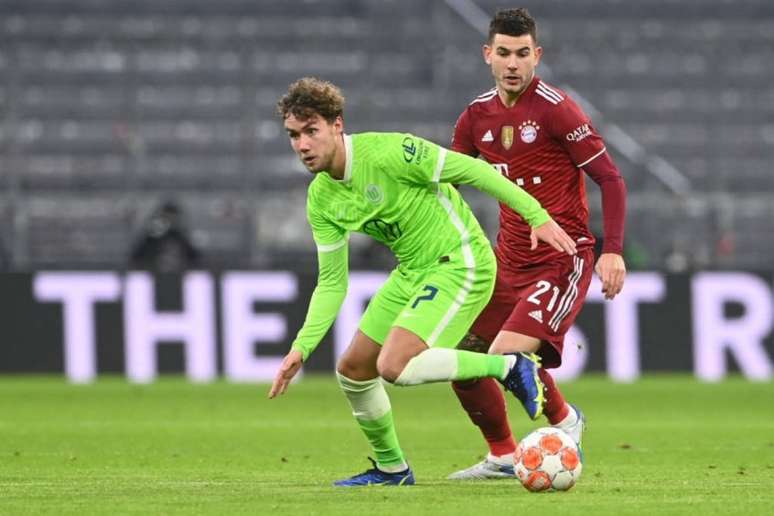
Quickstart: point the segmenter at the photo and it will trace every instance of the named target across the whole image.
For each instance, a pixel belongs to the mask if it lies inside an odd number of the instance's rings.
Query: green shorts
[[[466,334],[470,327],[489,300],[493,291],[496,275],[496,262],[493,251],[488,244],[471,246],[472,254],[466,261],[461,252],[450,254],[426,269],[412,270],[400,266],[392,271],[388,279],[371,300],[360,322],[359,329],[382,346],[391,328],[397,326],[407,329],[417,335],[430,347],[454,348]]]

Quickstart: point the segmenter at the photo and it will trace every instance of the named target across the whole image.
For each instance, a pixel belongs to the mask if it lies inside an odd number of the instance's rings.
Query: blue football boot
[[[542,414],[545,400],[544,393],[544,385],[538,374],[541,363],[540,357],[533,353],[525,353],[521,352],[510,354],[516,356],[516,362],[507,375],[501,382],[507,390],[514,394],[521,403],[531,419],[536,421]]]
[[[400,472],[392,473],[384,472],[378,469],[375,461],[369,457],[373,467],[364,472],[345,479],[334,482],[334,486],[346,487],[369,486],[394,486],[415,485],[415,480],[412,470],[408,468]]]

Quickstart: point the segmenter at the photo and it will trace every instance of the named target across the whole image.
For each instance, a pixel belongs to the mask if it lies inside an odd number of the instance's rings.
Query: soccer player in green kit
[[[483,161],[445,149],[411,134],[389,133],[344,134],[343,112],[344,97],[335,85],[312,77],[295,81],[277,104],[294,151],[314,177],[308,189],[307,215],[318,251],[319,275],[305,321],[277,373],[269,394],[270,399],[286,392],[291,381],[332,324],[345,297],[348,274],[348,232],[363,232],[390,247],[400,263],[370,302],[352,342],[337,364],[337,378],[376,457],[371,470],[334,483],[338,486],[387,485],[412,485],[415,479],[399,446],[388,397],[380,379],[402,386],[434,382],[494,377],[517,396],[539,398],[537,371],[532,361],[519,354],[504,355],[484,354],[454,349],[489,299],[495,283],[496,261],[489,241],[453,184],[469,184],[491,195],[520,213],[531,227],[533,248],[541,241],[571,255],[575,253],[575,242],[555,223],[537,201]]]

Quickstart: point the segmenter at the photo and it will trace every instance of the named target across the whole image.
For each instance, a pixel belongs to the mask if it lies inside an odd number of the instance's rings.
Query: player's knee
[[[461,340],[457,346],[457,349],[461,350],[477,352],[482,353],[487,353],[489,348],[489,344],[481,338],[476,335],[472,333],[467,333],[465,337]]]
[[[380,376],[386,381],[390,383],[394,383],[403,371],[405,364],[400,361],[393,359],[388,356],[384,358],[381,354],[377,362],[377,370]]]
[[[343,376],[351,379],[356,380],[365,375],[361,364],[356,363],[344,356],[337,361],[336,371]]]

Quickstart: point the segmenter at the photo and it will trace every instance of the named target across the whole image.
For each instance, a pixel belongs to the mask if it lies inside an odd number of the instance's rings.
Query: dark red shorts
[[[544,368],[560,367],[565,334],[574,322],[583,305],[592,276],[594,261],[593,248],[579,249],[577,256],[567,256],[551,263],[523,269],[517,272],[509,271],[499,266],[494,292],[489,302],[473,324],[470,331],[491,344],[500,329],[516,332],[543,340],[539,353],[542,358]]]

